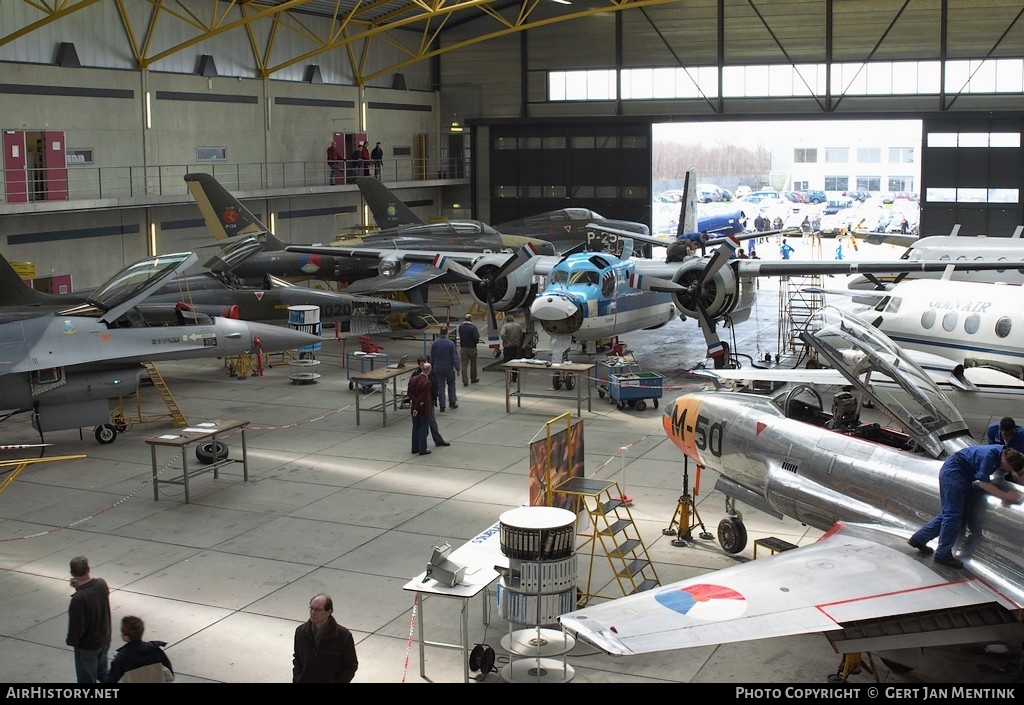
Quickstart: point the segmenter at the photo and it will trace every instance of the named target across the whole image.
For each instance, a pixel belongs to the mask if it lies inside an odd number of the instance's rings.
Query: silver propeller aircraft
[[[2,420],[21,412],[31,412],[33,426],[40,432],[96,425],[95,436],[100,443],[114,442],[118,431],[110,422],[110,401],[137,392],[143,362],[233,356],[254,351],[259,346],[265,353],[296,349],[321,342],[320,337],[284,327],[225,318],[198,316],[189,324],[150,326],[138,306],[158,286],[198,261],[196,254],[187,252],[156,256],[130,265],[87,295],[48,295],[28,288],[6,260],[0,256],[0,409],[7,411]]]
[[[724,391],[684,393],[668,407],[662,420],[666,434],[690,462],[719,476],[714,487],[726,495],[726,515],[717,531],[724,550],[735,554],[746,545],[746,529],[732,502],[739,500],[779,518],[787,516],[826,532],[816,543],[565,614],[559,618],[562,627],[611,654],[625,655],[808,633],[824,633],[839,653],[898,650],[1003,639],[1021,641],[1024,598],[1024,506],[1007,504],[979,490],[972,492],[956,550],[967,568],[958,571],[923,557],[907,545],[907,538],[939,509],[938,473],[944,456],[974,443],[957,411],[929,381],[927,374],[873,328],[830,307],[814,315],[805,333],[857,391],[868,396],[887,417],[904,422],[900,429],[862,421],[854,395],[838,393],[829,414],[819,396],[807,387],[791,389],[774,398]],[[894,381],[899,390],[885,391],[870,384],[878,376]]]

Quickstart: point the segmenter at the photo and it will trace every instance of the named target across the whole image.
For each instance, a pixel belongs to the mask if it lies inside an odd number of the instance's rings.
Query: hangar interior
[[[0,198],[1,253],[11,262],[33,263],[38,278],[70,274],[75,288],[94,287],[118,268],[149,254],[199,249],[211,239],[181,177],[194,172],[212,173],[289,243],[323,242],[373,226],[354,184],[332,184],[324,150],[362,138],[385,147],[382,179],[424,220],[471,217],[492,223],[569,205],[585,205],[609,217],[649,222],[653,122],[914,117],[923,120],[921,232],[1009,233],[1024,220],[1024,87],[997,74],[1024,61],[1024,18],[1013,0],[841,3],[824,1],[676,0],[457,3],[432,8],[403,0],[369,4],[320,0],[155,3],[73,0],[56,7],[20,0],[0,4],[0,120],[5,152]],[[336,340],[322,354],[328,373],[315,385],[292,385],[283,366],[258,379],[232,379],[219,363],[171,363],[161,366],[192,419],[249,419],[250,480],[242,483],[235,468],[196,481],[192,502],[172,491],[151,497],[148,438],[161,433],[161,424],[137,424],[109,447],[67,431],[52,435],[57,451],[88,456],[27,471],[0,498],[4,543],[0,581],[8,598],[0,646],[12,682],[68,682],[75,674],[65,641],[68,558],[84,553],[111,586],[114,615],[143,613],[152,638],[166,640],[181,682],[276,682],[288,680],[292,630],[306,617],[306,599],[320,589],[334,594],[339,621],[356,631],[361,664],[356,682],[462,682],[464,662],[457,650],[430,650],[420,678],[414,619],[453,642],[464,604],[414,605],[405,584],[420,571],[441,538],[460,546],[525,500],[529,444],[564,405],[541,401],[516,414],[504,411],[502,376],[489,372],[441,422],[451,447],[408,459],[409,418],[355,424],[345,348]],[[627,413],[597,399],[586,419],[587,471],[620,483],[635,499],[633,510],[664,583],[741,561],[704,545],[676,548],[662,532],[678,504],[681,455],[665,439],[658,411]],[[815,635],[618,659],[584,649],[571,656],[576,682],[818,681],[836,669],[837,658],[824,638]],[[922,94],[856,91],[838,78],[846,67],[902,66],[914,61],[939,71],[938,89]],[[703,355],[674,326],[630,340],[642,361],[666,374],[666,390],[683,389],[684,371]],[[695,96],[622,98],[626,71],[675,68],[699,77]],[[776,536],[801,545],[818,537],[796,521],[778,522],[754,510],[747,515],[751,536]],[[609,73],[599,97],[556,97],[554,77],[598,70]],[[1017,190],[1017,202],[927,201],[928,189]],[[754,346],[778,321],[772,294],[741,333]],[[486,627],[473,600],[471,638],[495,646],[509,626],[495,615]],[[929,148],[929,135],[1017,135],[1015,147],[961,141]],[[23,418],[1,425],[3,443],[32,443],[35,436]],[[697,498],[707,526],[717,525],[719,497],[713,490]],[[382,340],[389,355],[420,352],[421,338]],[[766,89],[774,71],[805,78],[781,94]],[[963,678],[1006,677],[991,658]],[[725,90],[736,70],[750,74],[744,92]],[[820,82],[808,80],[804,66],[823,66]]]

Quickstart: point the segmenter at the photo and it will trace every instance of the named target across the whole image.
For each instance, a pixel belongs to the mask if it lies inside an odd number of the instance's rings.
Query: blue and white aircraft
[[[716,332],[717,321],[740,322],[748,316],[755,299],[755,281],[757,276],[805,276],[815,274],[835,274],[936,271],[945,269],[949,261],[769,261],[732,258],[740,239],[731,234],[707,257],[691,255],[678,262],[632,258],[632,241],[625,240],[621,258],[606,252],[576,253],[564,256],[537,256],[529,245],[512,254],[500,253],[431,252],[360,247],[356,248],[292,245],[287,250],[377,260],[378,278],[400,278],[409,263],[452,260],[465,266],[474,300],[487,306],[490,345],[497,348],[495,312],[527,309],[555,339],[552,343],[552,362],[562,362],[571,342],[605,340],[630,331],[663,326],[675,315],[697,318],[716,368],[728,365],[728,349]],[[1024,262],[988,262],[963,262],[966,268],[989,269],[1024,266]]]

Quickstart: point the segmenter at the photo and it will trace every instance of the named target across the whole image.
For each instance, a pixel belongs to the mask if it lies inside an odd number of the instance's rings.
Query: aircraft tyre
[[[207,441],[197,445],[195,451],[196,457],[199,462],[205,464],[209,464],[217,460],[222,460],[227,458],[229,454],[229,450],[227,445],[220,441]]]
[[[727,517],[722,519],[718,526],[717,536],[720,544],[725,551],[730,554],[735,554],[741,552],[745,547],[747,543],[747,532],[742,522],[737,517]]]
[[[118,434],[117,428],[111,424],[104,424],[96,427],[94,432],[97,442],[101,444],[109,444],[114,442]]]

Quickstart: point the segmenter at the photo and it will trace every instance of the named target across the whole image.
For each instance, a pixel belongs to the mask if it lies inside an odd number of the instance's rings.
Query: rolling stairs
[[[577,606],[586,606],[592,598],[611,599],[648,590],[661,584],[626,503],[621,498],[622,494],[616,482],[591,478],[575,477],[554,488],[553,494],[571,498],[572,510],[578,515],[584,510],[589,519],[588,526],[577,530],[577,537],[585,537],[577,548],[577,553],[581,558],[588,553],[590,557],[585,588],[578,586]],[[596,592],[600,584],[612,585],[607,579],[595,586],[595,565],[602,555],[606,558],[622,595],[607,595]]]
[[[187,420],[173,396],[168,386],[154,363],[150,362],[143,362],[142,364],[153,387],[157,392],[167,409],[167,413],[143,413],[141,396],[142,392],[141,386],[135,393],[136,411],[135,415],[127,415],[125,407],[125,397],[120,397],[119,402],[119,409],[112,414],[112,421],[119,430],[125,430],[133,423],[151,423],[168,419],[176,426],[183,428],[188,426]]]
[[[802,277],[794,276],[780,280],[779,295],[779,331],[778,350],[781,355],[807,356],[809,361],[817,361],[816,351],[812,348],[808,348],[800,336],[812,314],[826,304],[824,293],[809,293],[804,288],[821,288],[823,284],[822,275],[811,275]],[[822,259],[820,236],[812,236],[811,247],[812,259],[818,260]]]

